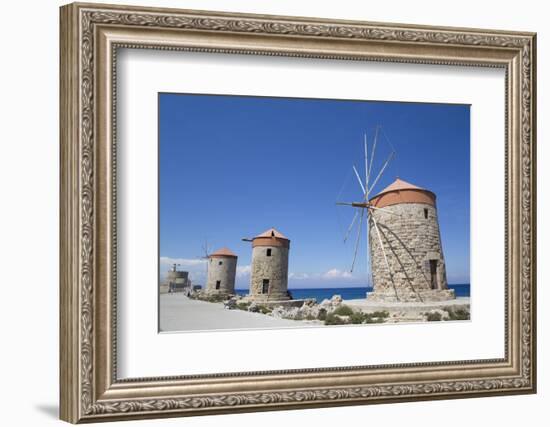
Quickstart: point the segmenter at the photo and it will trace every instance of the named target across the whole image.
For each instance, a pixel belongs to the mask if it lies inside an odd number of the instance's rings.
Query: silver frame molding
[[[60,418],[71,423],[346,405],[528,393],[536,392],[536,185],[535,104],[536,35],[532,33],[315,19],[77,3],[61,7],[60,120],[61,155],[60,250]],[[116,61],[118,48],[156,49],[351,60],[496,67],[506,69],[506,87],[502,90],[506,101],[505,182],[506,193],[505,224],[505,338],[503,359],[330,368],[118,380],[116,365]]]

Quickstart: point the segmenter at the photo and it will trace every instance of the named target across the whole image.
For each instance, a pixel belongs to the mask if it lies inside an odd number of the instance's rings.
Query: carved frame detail
[[[533,393],[536,384],[535,329],[535,202],[535,34],[343,21],[335,22],[313,19],[80,4],[72,4],[61,8],[61,144],[62,158],[61,189],[61,418],[72,422],[274,409],[487,395],[499,393]],[[387,379],[341,386],[335,382],[330,386],[330,375],[347,373],[346,368],[216,375],[203,378],[212,385],[212,393],[182,393],[174,398],[173,388],[202,378],[167,378],[116,381],[116,339],[111,336],[116,327],[116,297],[102,295],[102,284],[95,275],[105,257],[98,258],[99,241],[108,238],[98,234],[98,222],[116,221],[116,185],[108,202],[97,188],[102,170],[98,165],[98,133],[115,131],[116,49],[120,47],[294,56],[339,59],[504,67],[507,71],[507,137],[513,159],[507,159],[507,200],[512,202],[507,218],[506,242],[510,248],[505,255],[510,262],[506,320],[510,323],[505,345],[506,357],[502,360],[457,362],[375,367],[353,367],[350,373],[372,375],[385,371]],[[218,34],[236,43],[211,47],[129,41],[101,41],[102,29],[140,30],[144,35],[158,32]],[[303,386],[285,390],[279,385],[263,390],[229,392],[217,387],[231,381],[249,381],[268,376],[303,379]],[[249,35],[255,39],[284,40],[285,47],[263,48],[239,47],[240,40]],[[102,87],[97,83],[105,58],[98,58],[98,41],[111,48],[106,67],[111,76]],[[440,371],[447,368],[449,379],[413,380],[410,373]],[[110,91],[112,105],[98,121],[98,111],[105,98],[97,91]],[[514,368],[506,374],[478,374],[484,362],[488,369]],[[104,338],[98,338],[98,321],[108,321]],[[319,50],[308,49],[308,42],[319,40],[326,43]],[[104,268],[116,278],[116,259],[111,259],[111,265]],[[309,382],[308,376],[322,379],[325,372],[328,383]],[[150,387],[156,383],[165,389],[167,398]],[[111,218],[104,218],[104,205],[111,210]],[[110,159],[116,169],[116,154],[113,148]],[[400,52],[391,52],[390,45],[400,46]],[[115,232],[109,244],[116,250]],[[360,53],[361,42],[365,43],[367,53]],[[98,299],[112,303],[104,308]],[[97,131],[108,121],[110,128]],[[378,43],[386,49],[377,50]]]

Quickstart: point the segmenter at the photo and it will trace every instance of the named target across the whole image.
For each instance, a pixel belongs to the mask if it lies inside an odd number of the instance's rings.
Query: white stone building
[[[174,264],[169,272],[168,271],[164,285],[161,285],[161,293],[168,292],[184,292],[190,287],[191,283],[188,271],[183,271],[177,270],[177,266],[178,265]]]

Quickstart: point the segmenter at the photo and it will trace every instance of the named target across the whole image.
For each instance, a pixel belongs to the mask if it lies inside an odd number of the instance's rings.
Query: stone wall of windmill
[[[207,264],[208,268],[206,285],[205,290],[207,294],[214,295],[226,296],[235,294],[235,282],[237,263],[237,256],[229,248],[222,248],[208,255],[207,260]]]
[[[248,300],[265,302],[272,301],[286,301],[291,299],[288,290],[288,271],[290,240],[276,229],[272,228],[251,239],[253,249],[252,256],[250,291],[248,296]]]
[[[393,184],[371,199],[372,204],[384,210],[370,210],[369,231],[374,292],[370,293],[367,298],[374,301],[442,301],[456,298],[453,290],[448,289],[444,256],[442,249],[435,197],[433,193],[397,179]],[[378,226],[376,230],[375,221]]]

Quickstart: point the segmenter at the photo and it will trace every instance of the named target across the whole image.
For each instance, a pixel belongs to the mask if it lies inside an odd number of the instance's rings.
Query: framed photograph
[[[61,214],[60,353],[61,419],[74,423],[85,422],[528,393],[536,392],[536,327],[535,34],[528,33],[88,4],[73,4],[61,7]]]

